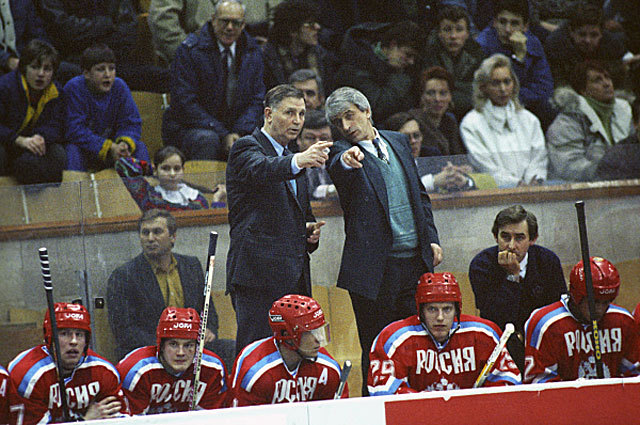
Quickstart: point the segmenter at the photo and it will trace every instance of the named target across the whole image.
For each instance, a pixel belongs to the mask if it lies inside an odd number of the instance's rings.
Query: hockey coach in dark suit
[[[344,138],[331,148],[328,171],[337,189],[344,214],[346,236],[337,286],[349,291],[356,319],[362,352],[363,376],[367,376],[369,351],[376,336],[390,322],[415,314],[415,290],[420,276],[442,261],[442,252],[432,214],[430,200],[419,178],[407,136],[397,132],[379,131],[372,125],[370,104],[362,93],[350,87],[343,87],[333,92],[326,102],[326,114],[329,121],[340,130]],[[367,390],[363,384],[363,394]]]
[[[230,243],[227,259],[227,292],[231,295],[238,327],[236,345],[237,352],[251,342],[272,335],[267,316],[272,303],[286,294],[298,294],[311,296],[309,253],[317,249],[322,222],[316,222],[311,210],[305,173],[306,168],[322,166],[328,158],[328,151],[333,142],[323,141],[317,142],[303,152],[292,154],[285,146],[296,140],[304,124],[305,105],[303,92],[289,85],[278,85],[267,92],[264,103],[264,123],[262,127],[235,142],[230,151],[226,173]]]

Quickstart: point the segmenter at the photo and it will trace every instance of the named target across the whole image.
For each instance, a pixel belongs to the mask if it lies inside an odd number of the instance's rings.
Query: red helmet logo
[[[89,342],[91,333],[91,322],[90,315],[86,308],[80,304],[62,303],[54,303],[54,312],[56,323],[58,329],[67,329],[71,328],[84,330],[88,333],[87,338]],[[52,332],[52,328],[49,316],[49,311],[47,311],[44,318],[43,327],[45,341],[47,345],[51,345]]]
[[[458,304],[458,311],[462,311],[462,303],[461,292],[457,280],[451,273],[446,272],[444,273],[426,273],[421,276],[417,287],[415,296],[417,313],[420,315],[420,305],[425,303],[442,302],[453,302]]]
[[[617,297],[620,284],[620,279],[618,271],[612,263],[601,257],[590,257],[592,279],[595,299],[612,302]],[[570,275],[570,293],[575,303],[579,304],[586,295],[586,280],[583,262],[579,261],[573,268]]]
[[[197,339],[200,331],[200,318],[196,310],[192,308],[186,308],[168,307],[163,310],[159,320],[156,333],[157,341],[157,348],[159,353],[161,346],[162,339],[176,338],[183,339]]]
[[[297,349],[300,343],[300,339],[303,333],[320,327],[325,324],[324,314],[319,304],[312,298],[300,295],[287,295],[274,302],[269,312],[269,323],[274,333],[275,339],[279,342],[285,342]]]

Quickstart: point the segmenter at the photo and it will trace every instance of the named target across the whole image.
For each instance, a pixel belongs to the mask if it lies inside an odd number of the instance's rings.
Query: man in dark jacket
[[[236,0],[225,0],[217,5],[211,21],[204,25],[198,34],[190,34],[178,49],[172,66],[173,82],[171,94],[171,107],[166,111],[163,121],[163,139],[165,143],[180,148],[188,159],[225,160],[231,146],[239,137],[249,134],[260,122],[265,89],[263,81],[263,60],[260,48],[253,38],[245,32],[244,7]]]
[[[513,323],[516,331],[507,344],[510,353],[520,370],[524,373],[524,324],[533,310],[559,300],[561,294],[566,292],[566,286],[560,262],[556,254],[548,249],[535,245],[538,235],[538,226],[536,216],[519,205],[515,205],[499,212],[491,229],[498,246],[485,249],[474,257],[470,265],[469,277],[475,296],[476,307],[480,310],[480,316],[494,322],[504,330],[506,323]]]
[[[153,209],[145,212],[138,222],[138,230],[143,253],[115,269],[109,278],[107,290],[107,303],[110,325],[116,341],[117,358],[120,359],[135,348],[156,344],[156,327],[162,311],[168,306],[184,308],[194,308],[201,313],[204,302],[203,292],[204,278],[202,266],[197,257],[182,255],[172,252],[176,237],[177,227],[175,218],[167,211]],[[205,341],[207,347],[224,359],[226,366],[231,367],[234,357],[233,342],[228,340],[218,340],[218,318],[213,302],[210,302]]]
[[[340,56],[343,63],[335,79],[336,86],[348,86],[360,90],[370,102],[374,122],[382,122],[394,113],[408,110],[417,105],[416,87],[417,80],[414,65],[417,54],[423,46],[419,36],[420,30],[415,23],[408,21],[389,24],[365,23],[351,28],[347,33],[341,48]]]

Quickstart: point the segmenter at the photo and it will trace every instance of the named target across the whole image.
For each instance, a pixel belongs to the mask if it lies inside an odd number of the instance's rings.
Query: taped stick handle
[[[497,359],[504,348],[510,336],[514,333],[515,329],[513,323],[507,323],[500,339],[484,366],[474,384],[473,388],[481,387],[484,383],[490,371],[493,367]]]
[[[339,399],[341,398],[352,367],[352,364],[350,360],[346,360],[343,366],[340,377],[340,382],[333,399]]]
[[[596,374],[599,379],[604,378],[604,370],[602,360],[602,356],[598,325],[595,319],[595,299],[594,295],[592,273],[587,232],[585,210],[585,206],[584,201],[576,201],[575,205],[577,216],[582,257],[585,282],[585,286],[587,297],[590,318],[589,319],[592,324],[592,337],[594,344],[594,354],[596,365]]]
[[[46,247],[42,247],[38,250],[44,287],[47,300],[49,318],[52,331],[52,340],[51,342],[54,347],[55,361],[57,372],[62,412],[63,412],[63,422],[70,422],[71,419],[68,407],[65,382],[62,373],[61,356],[59,340],[59,336],[55,314],[55,307],[53,299],[53,289],[48,251]]]

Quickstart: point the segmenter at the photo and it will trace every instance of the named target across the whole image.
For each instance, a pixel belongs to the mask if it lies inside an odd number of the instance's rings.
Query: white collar
[[[366,140],[362,140],[356,143],[361,147],[366,150],[373,155],[377,157],[378,156],[377,151],[373,143],[372,139],[368,139]],[[380,145],[381,151],[385,154],[388,159],[389,157],[388,146],[384,139],[380,135],[377,129],[374,126],[374,139],[378,139],[380,141]]]
[[[516,111],[514,102],[510,100],[506,106],[497,106],[492,103],[491,100],[487,100],[484,106],[484,114],[487,119],[489,125],[497,131],[502,132],[506,126],[513,131],[515,123],[512,122],[515,117]]]
[[[524,257],[522,261],[519,263],[520,267],[520,274],[519,272],[520,277],[524,279],[525,275],[526,275],[528,260],[528,252],[527,252]]]
[[[159,185],[155,186],[155,190],[160,193],[163,199],[167,201],[172,203],[177,204],[184,206],[188,205],[189,201],[195,200],[199,196],[199,191],[181,182],[178,186],[178,190],[174,191],[165,189]]]

